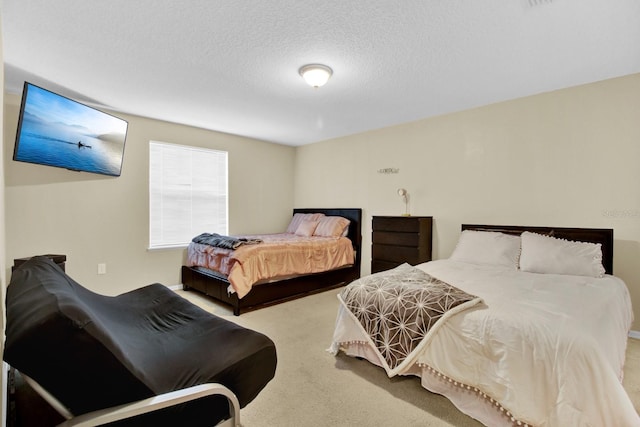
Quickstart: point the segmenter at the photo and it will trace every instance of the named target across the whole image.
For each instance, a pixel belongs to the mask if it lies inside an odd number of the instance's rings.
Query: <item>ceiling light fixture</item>
[[[332,69],[327,66],[319,64],[310,64],[302,66],[299,70],[299,73],[307,83],[311,86],[316,88],[325,85],[331,76],[332,74]]]

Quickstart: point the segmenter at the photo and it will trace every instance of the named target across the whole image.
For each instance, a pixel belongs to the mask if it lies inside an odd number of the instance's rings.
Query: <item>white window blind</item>
[[[149,179],[150,209],[150,248],[185,246],[197,235],[206,232],[226,235],[228,231],[228,152],[159,142],[150,140],[150,175]]]

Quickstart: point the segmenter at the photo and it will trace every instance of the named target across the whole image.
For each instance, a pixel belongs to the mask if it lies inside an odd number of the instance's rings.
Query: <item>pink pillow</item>
[[[314,232],[316,229],[319,223],[319,221],[304,220],[301,223],[298,227],[295,232],[296,235],[308,237],[313,236]]]
[[[319,223],[317,227],[314,232],[314,236],[333,237],[338,237],[342,236],[345,231],[348,227],[351,222],[347,219],[342,217],[336,216],[326,216],[321,218]]]
[[[321,213],[295,213],[292,218],[286,230],[286,233],[294,234],[297,230],[301,223],[305,220],[318,221],[325,215]]]

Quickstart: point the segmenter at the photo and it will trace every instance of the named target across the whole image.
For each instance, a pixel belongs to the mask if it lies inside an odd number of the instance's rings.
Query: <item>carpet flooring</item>
[[[476,427],[482,424],[460,412],[445,398],[422,388],[418,377],[400,377],[388,378],[384,370],[365,361],[352,358],[340,353],[335,357],[325,351],[331,343],[338,306],[337,290],[333,290],[233,317],[231,309],[195,292],[178,290],[177,293],[208,311],[244,326],[264,333],[275,342],[278,354],[278,365],[276,376],[257,397],[254,401],[241,411],[241,420],[244,427],[369,426]],[[624,386],[633,401],[636,410],[640,410],[640,340],[629,339],[626,357]]]

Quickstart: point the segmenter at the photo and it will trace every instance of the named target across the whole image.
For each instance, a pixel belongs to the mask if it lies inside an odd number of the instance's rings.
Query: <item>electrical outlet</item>
[[[106,268],[106,264],[104,263],[99,263],[97,266],[97,273],[98,275],[102,275],[107,273]]]

